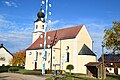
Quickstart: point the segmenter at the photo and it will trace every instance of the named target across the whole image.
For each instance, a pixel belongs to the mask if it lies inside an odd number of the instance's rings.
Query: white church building
[[[66,70],[66,66],[69,64],[72,64],[74,67],[73,73],[81,73],[86,74],[87,72],[85,64],[86,64],[90,62],[96,62],[96,54],[93,53],[92,49],[93,45],[92,42],[93,42],[90,36],[88,31],[87,30],[85,25],[80,25],[78,26],[72,26],[72,27],[55,30],[49,31],[46,34],[46,52],[45,57],[46,55],[45,62],[45,69],[48,70]],[[25,69],[30,70],[38,69],[42,69],[42,57],[44,45],[44,40],[45,26],[45,22],[44,18],[45,16],[43,11],[42,13],[42,9],[37,13],[38,19],[33,23],[35,23],[33,35],[33,39],[31,44],[26,50],[26,58]]]

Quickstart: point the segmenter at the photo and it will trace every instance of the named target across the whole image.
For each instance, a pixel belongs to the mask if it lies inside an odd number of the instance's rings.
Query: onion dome
[[[42,9],[38,12],[37,17],[40,18],[44,18],[45,16],[45,15]]]
[[[40,21],[45,22],[45,18],[44,20],[45,15],[43,9],[42,11],[42,7],[39,12],[37,14],[38,19],[34,22],[36,22]]]

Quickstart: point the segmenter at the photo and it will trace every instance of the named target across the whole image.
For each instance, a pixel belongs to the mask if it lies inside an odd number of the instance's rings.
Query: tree
[[[20,51],[15,53],[13,56],[13,58],[10,63],[14,66],[20,65],[24,66],[25,64],[26,52],[24,50],[20,50]]]
[[[104,31],[105,33],[104,38],[105,46],[107,50],[112,50],[114,54],[115,52],[120,50],[120,22],[119,22],[116,21],[112,23],[115,25],[111,26],[113,27]]]
[[[75,67],[71,64],[69,64],[68,66],[67,64],[66,70],[67,68],[70,72],[70,76],[71,74],[71,70],[75,69],[73,68]]]

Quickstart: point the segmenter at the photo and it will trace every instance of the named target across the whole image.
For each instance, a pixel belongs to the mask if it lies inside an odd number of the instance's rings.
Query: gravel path
[[[48,77],[43,76],[39,76],[31,75],[26,75],[14,73],[0,73],[0,80],[44,80]]]

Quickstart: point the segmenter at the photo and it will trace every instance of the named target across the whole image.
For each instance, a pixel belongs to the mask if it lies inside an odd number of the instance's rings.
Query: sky
[[[52,15],[47,17],[52,21],[52,22],[50,27],[53,29],[57,29],[75,26],[78,26],[82,24],[85,24],[88,31],[94,42],[93,45],[93,52],[95,52],[99,58],[100,54],[101,56],[101,43],[103,39],[104,34],[104,30],[112,27],[112,21],[120,21],[120,4],[119,6],[120,0],[49,0],[49,1],[52,5],[52,7],[48,10],[52,12]],[[31,44],[32,40],[32,33],[34,29],[34,22],[37,18],[37,14],[40,9],[41,0],[0,0],[0,44],[3,43],[6,48],[12,53],[14,53],[20,50],[23,50],[27,48]]]

